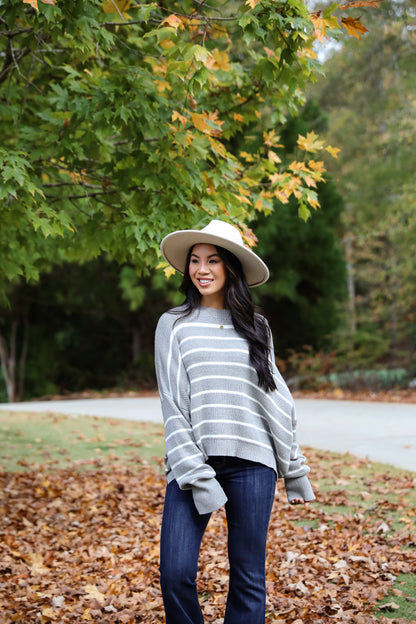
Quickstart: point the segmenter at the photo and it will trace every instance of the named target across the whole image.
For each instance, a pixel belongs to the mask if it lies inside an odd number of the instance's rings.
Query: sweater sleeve
[[[293,405],[291,413],[292,427],[292,440],[290,456],[289,470],[284,476],[285,485],[287,496],[289,502],[297,498],[302,498],[305,502],[314,500],[315,498],[309,479],[307,475],[311,469],[306,465],[306,461],[297,442],[297,434],[296,436],[297,423],[295,406]]]
[[[181,489],[192,489],[193,500],[197,509],[200,514],[210,513],[220,508],[228,500],[216,477],[214,469],[206,463],[206,458],[196,443],[192,428],[190,415],[189,380],[182,359],[174,326],[175,315],[167,313],[160,318],[156,331],[155,340],[155,365],[165,430],[167,477],[170,471]]]

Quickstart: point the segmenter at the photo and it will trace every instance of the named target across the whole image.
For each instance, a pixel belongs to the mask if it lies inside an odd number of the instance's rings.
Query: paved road
[[[375,461],[383,462],[416,472],[416,404],[403,404],[368,402],[297,399],[296,403],[298,415],[298,437],[301,444],[325,450],[346,452]],[[87,415],[153,422],[162,422],[159,398],[138,398],[98,399],[36,402],[9,404],[0,404],[0,409],[27,411],[48,411],[73,415]]]

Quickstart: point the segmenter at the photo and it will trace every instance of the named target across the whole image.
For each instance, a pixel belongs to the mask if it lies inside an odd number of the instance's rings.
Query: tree
[[[414,173],[416,166],[414,143],[416,139],[415,113],[416,63],[414,24],[416,5],[414,0],[407,3],[383,1],[379,12],[368,14],[365,22],[370,23],[370,32],[353,47],[348,41],[326,61],[326,81],[319,81],[313,91],[328,116],[328,131],[323,135],[341,148],[338,160],[328,165],[345,200],[346,249],[350,268],[350,296],[347,333],[342,339],[345,352],[355,365],[368,366],[376,363],[392,367],[405,366],[410,370],[414,365],[416,316],[415,311],[416,292],[414,276],[416,271],[415,257],[411,252],[416,242],[416,187]]]
[[[56,0],[6,0],[0,4],[0,128],[2,139],[0,150],[0,293],[4,300],[7,284],[22,275],[25,280],[34,280],[57,264],[65,262],[86,262],[102,254],[120,263],[132,264],[140,276],[160,262],[159,242],[163,234],[173,229],[201,225],[218,215],[240,226],[249,244],[254,240],[245,224],[258,212],[271,213],[275,197],[283,203],[295,196],[301,216],[306,219],[319,202],[313,185],[322,179],[323,167],[315,156],[329,147],[313,133],[298,140],[303,155],[296,171],[284,168],[278,155],[278,128],[304,101],[303,89],[321,68],[311,45],[326,29],[346,25],[345,17],[333,17],[339,5],[311,14],[303,1],[250,0],[246,2],[194,1],[131,4],[130,0],[76,0],[67,3]],[[12,348],[9,339],[9,348],[1,350],[3,370],[6,374]],[[233,139],[238,136],[239,152],[233,152]],[[262,148],[257,150],[257,135],[262,137]],[[374,7],[378,0],[365,0]]]

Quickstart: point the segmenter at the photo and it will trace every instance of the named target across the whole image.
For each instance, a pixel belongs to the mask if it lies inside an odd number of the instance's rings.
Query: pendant
[[[221,329],[224,329],[224,326],[222,325],[221,324],[219,328]]]

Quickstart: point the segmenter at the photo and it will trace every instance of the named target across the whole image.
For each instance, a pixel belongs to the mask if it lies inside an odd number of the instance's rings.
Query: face
[[[193,283],[201,295],[201,304],[210,307],[218,307],[222,308],[224,303],[224,291],[226,280],[226,268],[224,263],[218,254],[215,246],[210,244],[198,244],[193,247],[190,259],[189,268],[189,275]]]

